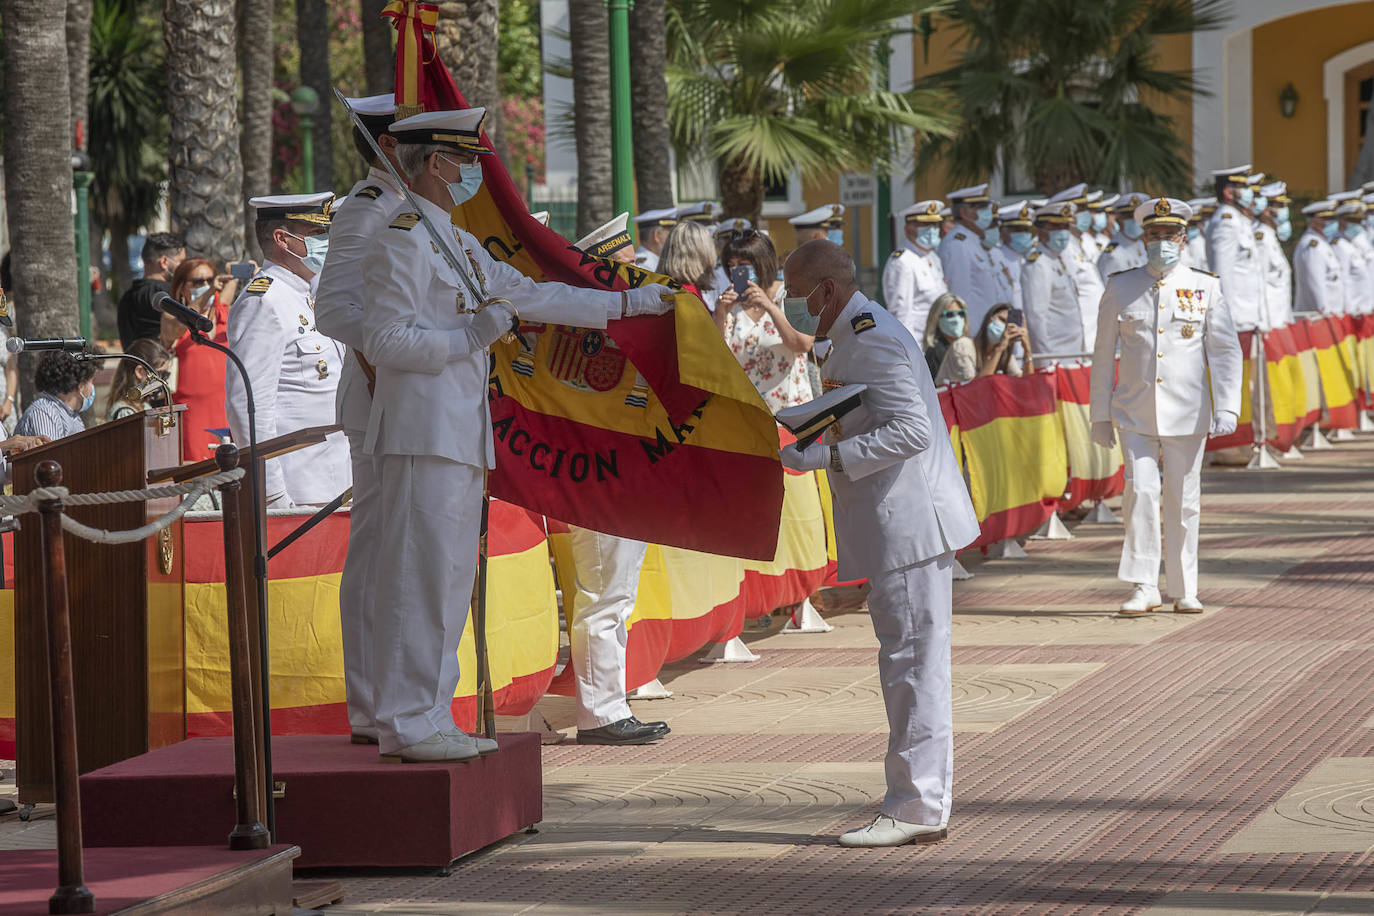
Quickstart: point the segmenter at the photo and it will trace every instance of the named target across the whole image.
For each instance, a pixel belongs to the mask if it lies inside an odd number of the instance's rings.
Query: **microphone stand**
[[[255,402],[250,377],[239,357],[229,348],[215,341],[199,330],[189,329],[190,337],[196,344],[206,346],[222,353],[233,363],[243,380],[245,389],[250,451],[253,457],[248,473],[251,490],[254,525],[254,552],[253,567],[258,603],[259,631],[259,650],[261,658],[261,712],[264,734],[263,751],[265,790],[263,802],[266,825],[269,835],[275,836],[273,792],[274,785],[272,760],[268,622],[268,591],[267,558],[265,551],[265,513],[258,471],[259,463],[257,447]]]
[[[170,387],[149,362],[140,357],[126,353],[102,353],[80,352],[72,355],[79,361],[98,360],[113,358],[129,360],[142,366],[147,370],[149,379],[156,380],[163,390],[165,402],[162,412],[166,423],[165,429],[171,430],[175,424],[173,409],[174,403]]]

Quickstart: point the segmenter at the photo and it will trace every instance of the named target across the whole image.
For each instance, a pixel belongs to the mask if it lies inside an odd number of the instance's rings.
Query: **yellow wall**
[[[827,204],[839,202],[838,174],[805,181],[803,188],[803,212]],[[797,247],[796,230],[785,217],[763,220],[780,259],[784,257]],[[888,252],[881,252],[881,258],[875,258],[872,225],[872,207],[861,207],[859,211],[861,235],[861,267],[884,263]],[[845,250],[853,251],[853,210],[849,209],[844,215]]]
[[[1287,180],[1291,196],[1311,199],[1326,194],[1327,114],[1323,91],[1323,64],[1327,59],[1355,45],[1374,40],[1374,1],[1315,10],[1267,23],[1252,31],[1253,90],[1252,99],[1252,142],[1254,167]],[[1299,97],[1296,115],[1289,120],[1281,117],[1278,95],[1290,81]]]

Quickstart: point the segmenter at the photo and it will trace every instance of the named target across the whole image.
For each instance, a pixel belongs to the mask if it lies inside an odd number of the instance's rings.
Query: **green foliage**
[[[501,97],[506,98],[516,97],[535,98],[542,96],[541,47],[539,6],[537,0],[504,0],[500,3],[498,62]]]
[[[923,86],[952,93],[957,99],[962,125],[955,135],[934,140],[923,148],[916,167],[919,174],[941,161],[956,184],[982,181],[1002,163],[1010,163],[1034,178],[1041,192],[1050,193],[1079,180],[1101,185],[1127,184],[1179,191],[1190,186],[1188,153],[1170,118],[1149,105],[1161,98],[1186,99],[1203,93],[1192,71],[1159,68],[1159,38],[1219,27],[1228,16],[1225,0],[957,0],[947,12],[947,24],[961,33],[962,56],[958,64],[929,78]]]
[[[939,0],[670,0],[667,11],[669,114],[672,137],[680,155],[704,149],[719,160],[734,161],[760,178],[781,182],[794,168],[805,174],[825,174],[843,169],[888,168],[905,143],[898,135],[908,130],[925,135],[949,134],[956,122],[945,112],[942,93],[931,91],[895,92],[884,90],[874,77],[881,72],[880,52],[907,18],[939,7]]]

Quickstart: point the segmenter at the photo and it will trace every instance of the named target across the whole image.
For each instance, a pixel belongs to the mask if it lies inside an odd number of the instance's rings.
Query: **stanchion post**
[[[54,797],[56,808],[59,885],[49,900],[49,912],[55,914],[94,913],[95,898],[84,882],[74,688],[64,546],[61,521],[63,505],[59,498],[40,503],[41,535],[48,651],[49,691],[54,769]],[[44,488],[61,486],[62,470],[57,462],[49,460],[39,464],[36,470],[37,484]]]
[[[230,480],[220,485],[225,566],[235,771],[236,809],[236,824],[229,836],[229,847],[236,850],[266,848],[270,842],[269,832],[262,823],[261,803],[267,791],[258,768],[259,752],[257,737],[259,733],[253,686],[246,588],[243,578],[243,554],[239,498],[240,480]],[[223,444],[215,452],[216,464],[223,473],[238,466],[238,450],[233,444]]]

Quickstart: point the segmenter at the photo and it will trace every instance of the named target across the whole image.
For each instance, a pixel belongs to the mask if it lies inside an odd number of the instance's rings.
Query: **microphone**
[[[27,339],[11,337],[6,340],[6,348],[9,353],[18,353],[26,351],[36,351],[59,350],[69,352],[85,352],[88,346],[88,341],[84,338],[31,338]]]
[[[181,303],[172,297],[166,292],[160,292],[155,295],[152,305],[158,311],[173,318],[177,321],[193,331],[208,333],[214,329],[214,321],[210,318]]]

